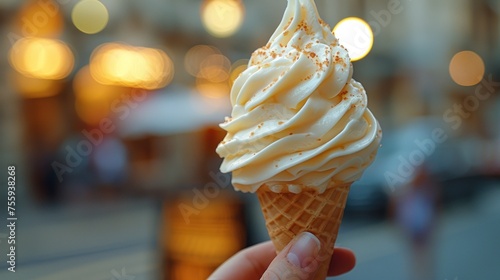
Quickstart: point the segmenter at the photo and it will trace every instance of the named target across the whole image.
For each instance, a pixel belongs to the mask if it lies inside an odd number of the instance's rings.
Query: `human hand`
[[[233,279],[252,280],[260,279],[267,280],[301,279],[303,280],[314,279],[318,265],[313,261],[319,258],[318,254],[321,245],[319,241],[313,234],[306,232],[299,235],[293,240],[277,255],[274,247],[271,241],[261,243],[243,250],[239,252],[222,264],[208,279],[211,280],[229,280]],[[336,276],[347,272],[353,269],[356,261],[353,252],[347,249],[339,248],[335,248],[334,252],[332,256],[328,272],[328,276]]]

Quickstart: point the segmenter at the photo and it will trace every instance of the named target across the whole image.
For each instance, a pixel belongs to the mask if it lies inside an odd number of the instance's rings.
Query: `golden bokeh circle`
[[[340,43],[348,50],[351,61],[356,61],[360,60],[366,56],[371,50],[373,46],[374,41],[374,37],[373,32],[370,26],[367,22],[360,18],[354,17],[349,17],[342,20],[334,27],[333,31],[335,35],[339,40]]]
[[[109,18],[109,14],[107,9],[105,5],[99,1],[95,0],[82,0],[75,5],[72,11],[71,17],[74,25],[78,29],[84,33],[91,34],[95,34],[103,30],[106,26],[108,22]]]
[[[459,85],[464,86],[472,86],[478,84],[483,78],[485,71],[485,66],[483,61],[481,57],[476,53],[472,51],[461,51],[454,55],[450,62],[449,69],[450,75],[453,81]]]
[[[203,24],[206,29],[212,36],[222,38],[231,36],[241,27],[244,17],[244,8],[243,3],[239,0],[206,0],[202,6],[201,16]]]

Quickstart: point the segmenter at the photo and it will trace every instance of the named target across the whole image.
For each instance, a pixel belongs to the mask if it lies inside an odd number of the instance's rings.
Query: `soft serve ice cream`
[[[351,183],[359,178],[364,170],[373,160],[379,146],[381,131],[377,121],[367,107],[367,98],[363,86],[351,78],[353,69],[347,50],[341,46],[328,25],[320,19],[313,0],[289,0],[283,19],[267,44],[253,53],[247,69],[235,81],[231,92],[232,114],[221,126],[228,133],[217,149],[217,153],[224,158],[221,168],[221,172],[232,172],[232,183],[235,188],[245,192],[254,192],[265,183],[272,191],[298,193],[311,187],[321,193],[333,182],[337,184]]]

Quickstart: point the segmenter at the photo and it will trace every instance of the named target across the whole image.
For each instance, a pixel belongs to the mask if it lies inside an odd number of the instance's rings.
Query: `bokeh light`
[[[472,86],[478,84],[483,78],[485,71],[485,66],[483,61],[481,57],[476,53],[472,51],[461,51],[454,55],[450,62],[449,69],[450,75],[454,82],[462,86]]]
[[[64,26],[64,18],[61,13],[61,9],[57,2],[53,0],[48,0],[42,1],[36,0],[26,1],[26,2],[17,15],[15,22],[16,29],[21,33],[22,37],[49,37],[54,38],[58,36],[62,33]]]
[[[198,78],[196,82],[196,90],[201,94],[206,97],[213,98],[219,98],[224,97],[228,95],[230,91],[230,85],[226,82],[213,82],[202,78]]]
[[[73,87],[75,95],[75,106],[76,112],[80,119],[86,123],[92,125],[97,125],[103,119],[108,116],[112,108],[112,102],[118,99],[121,95],[125,93],[125,88],[114,86],[101,84],[94,80],[90,72],[89,66],[82,67],[75,76],[73,83]]]
[[[90,34],[95,34],[103,30],[106,26],[108,22],[109,18],[109,14],[106,6],[97,0],[82,0],[75,5],[72,11],[71,15],[73,23],[77,29],[85,33]]]
[[[187,72],[192,76],[196,77],[200,72],[201,65],[204,59],[211,55],[217,54],[221,54],[220,50],[213,46],[205,45],[195,45],[188,50],[185,56],[184,61],[184,65]]]
[[[9,59],[13,68],[27,77],[42,79],[46,79],[55,80],[62,79],[68,76],[72,70],[74,65],[74,56],[70,49],[64,42],[56,40],[43,38],[30,37],[20,39],[14,44],[9,53]]]
[[[191,76],[196,77],[195,86],[197,91],[205,97],[216,98],[227,96],[230,90],[230,86],[231,61],[225,56],[216,47],[207,45],[196,45],[189,49],[186,54],[184,60],[184,65],[186,70]]]
[[[231,65],[230,60],[225,56],[221,54],[215,54],[209,56],[202,61],[199,73],[198,73],[197,77],[206,79],[213,82],[220,82],[227,81],[229,77],[229,72]]]
[[[206,0],[202,5],[202,21],[207,31],[214,37],[228,37],[234,34],[240,27],[243,22],[245,12],[243,3],[239,0]]]
[[[342,20],[334,27],[333,31],[335,35],[339,40],[342,45],[348,50],[351,61],[356,61],[361,59],[365,57],[371,50],[373,45],[374,39],[373,31],[367,22],[362,19],[355,17],[349,17]]]
[[[225,56],[221,54],[212,54],[205,58],[200,64],[200,69],[196,77],[196,88],[199,93],[207,97],[214,98],[220,98],[228,95],[230,91],[230,85],[229,80],[230,76],[231,64],[230,60]]]
[[[131,46],[117,43],[107,43],[96,48],[91,56],[90,69],[92,75],[98,82],[108,85],[114,85],[147,89],[156,89],[164,87],[172,81],[174,74],[174,66],[172,60],[164,51],[157,49]]]

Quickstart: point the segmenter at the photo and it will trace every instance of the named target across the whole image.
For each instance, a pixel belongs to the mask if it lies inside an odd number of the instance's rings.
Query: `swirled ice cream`
[[[232,113],[221,126],[228,133],[215,151],[224,159],[220,169],[224,172],[232,172],[232,183],[236,189],[246,192],[254,192],[265,183],[272,191],[298,193],[307,188],[314,188],[321,194],[332,182],[340,184],[351,183],[359,178],[375,157],[381,137],[381,130],[377,121],[367,107],[367,98],[363,86],[351,78],[353,69],[346,49],[341,46],[328,25],[320,19],[313,0],[288,0],[288,5],[282,20],[267,44],[253,53],[247,69],[234,81],[230,97],[233,108]]]

